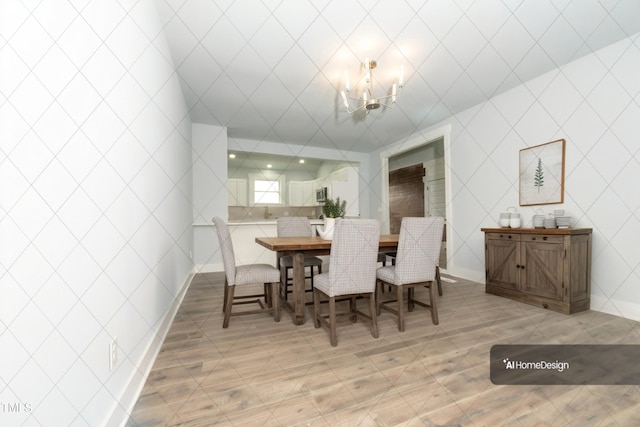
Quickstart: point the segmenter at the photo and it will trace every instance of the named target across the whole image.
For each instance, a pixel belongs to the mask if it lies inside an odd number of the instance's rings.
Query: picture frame
[[[525,206],[564,203],[565,151],[565,139],[557,140],[520,150],[519,159],[519,184],[520,206]]]

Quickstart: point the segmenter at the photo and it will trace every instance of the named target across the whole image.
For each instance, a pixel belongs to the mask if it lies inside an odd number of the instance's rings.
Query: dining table
[[[323,239],[318,236],[311,236],[307,237],[256,237],[255,242],[268,249],[276,252],[277,264],[278,266],[280,257],[288,255],[292,256],[293,264],[293,269],[292,304],[285,300],[283,304],[291,309],[293,322],[296,325],[301,325],[305,323],[305,279],[304,262],[305,256],[310,256],[329,255],[332,241]],[[397,234],[380,235],[379,244],[379,252],[388,253],[396,252],[397,248],[399,235]]]

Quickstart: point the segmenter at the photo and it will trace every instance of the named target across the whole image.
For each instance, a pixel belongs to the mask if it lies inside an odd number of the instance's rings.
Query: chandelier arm
[[[396,99],[403,89],[404,83],[404,67],[401,65],[400,77],[398,83],[394,83],[392,87],[392,93],[379,97],[375,97],[373,93],[373,70],[377,65],[377,61],[367,59],[364,64],[366,84],[361,98],[356,98],[352,95],[351,86],[349,82],[348,74],[345,69],[345,81],[346,85],[345,90],[340,92],[346,110],[350,114],[363,110],[368,114],[373,109],[377,109],[381,106],[389,108],[394,108],[396,104]],[[351,106],[356,104],[357,108]],[[387,102],[391,99],[390,103]]]

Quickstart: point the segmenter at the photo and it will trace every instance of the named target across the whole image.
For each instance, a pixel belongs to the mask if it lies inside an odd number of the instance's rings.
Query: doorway
[[[397,235],[400,231],[401,221],[403,217],[421,217],[425,216],[425,205],[424,201],[425,191],[424,179],[425,175],[425,169],[421,163],[415,165],[409,166],[389,171],[389,216],[390,232]]]
[[[401,219],[407,217],[441,216],[445,218],[445,227],[440,255],[440,268],[447,269],[446,196],[446,190],[444,152],[444,138],[439,138],[388,158],[388,185],[389,227],[392,234],[399,234]]]

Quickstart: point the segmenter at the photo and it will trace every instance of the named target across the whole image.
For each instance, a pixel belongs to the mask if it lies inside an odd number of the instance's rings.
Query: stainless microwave
[[[325,202],[328,194],[327,187],[323,187],[321,188],[316,190],[316,201],[319,202]]]

